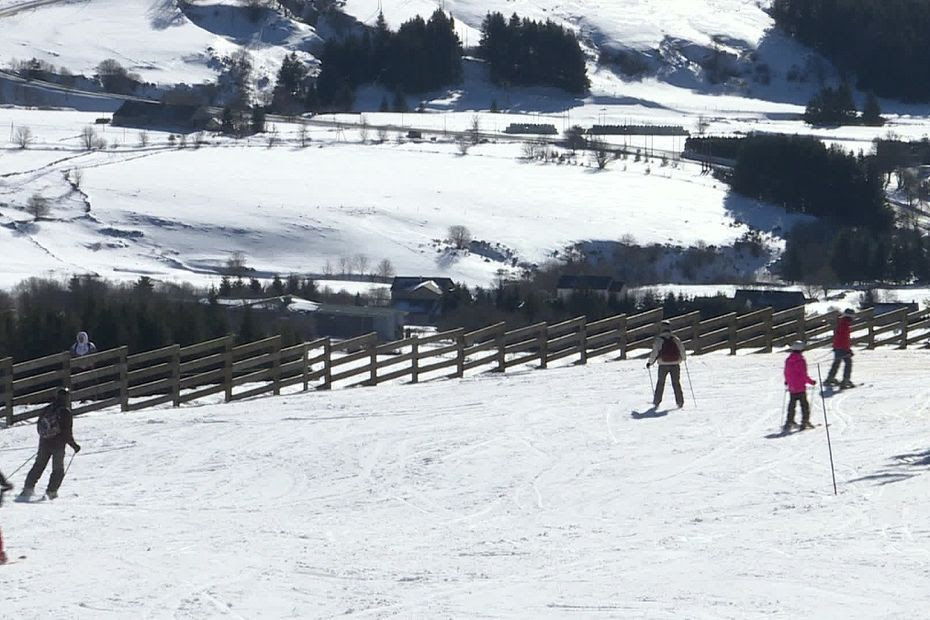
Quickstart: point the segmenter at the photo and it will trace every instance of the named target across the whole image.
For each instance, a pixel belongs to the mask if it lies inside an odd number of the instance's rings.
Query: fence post
[[[737,317],[735,313],[732,313],[728,325],[728,341],[730,349],[730,355],[736,355],[737,349]]]
[[[330,338],[326,338],[323,344],[323,378],[324,380],[322,385],[317,389],[331,389],[332,385],[332,344]]]
[[[700,322],[701,316],[698,314],[693,317],[691,326],[692,352],[695,355],[701,355],[702,351],[700,337]]]
[[[548,364],[548,325],[544,325],[540,330],[537,339],[540,358],[540,369],[546,369]]]
[[[803,306],[799,311],[796,327],[796,339],[802,341],[806,342],[806,318]]]
[[[419,382],[419,346],[418,337],[414,336],[411,348],[412,359],[411,360],[411,383],[415,384]]]
[[[180,384],[181,380],[180,369],[180,345],[175,345],[172,355],[171,366],[172,364],[172,385],[173,407],[180,407]]]
[[[506,346],[504,337],[506,328],[505,324],[500,326],[495,335],[496,346],[498,350],[497,355],[497,367],[495,370],[502,373],[506,371]]]
[[[272,371],[273,393],[275,395],[280,395],[281,371],[281,357],[282,339],[280,335],[277,335],[273,345],[274,349],[272,353]]]
[[[302,364],[303,386],[303,391],[305,392],[309,390],[309,376],[310,372],[309,355],[309,350],[308,343],[304,341],[302,349]]]
[[[763,328],[764,330],[764,353],[771,353],[773,349],[773,316],[774,312],[773,308],[769,307],[765,315]]]
[[[71,374],[72,374],[71,363],[71,357],[69,353],[65,353],[63,358],[62,367],[63,376],[62,383],[62,387],[70,390],[72,385]],[[122,375],[120,375],[121,379],[122,381]]]
[[[459,330],[455,337],[456,345],[457,364],[455,377],[460,378],[464,377],[465,353],[465,344],[464,329],[459,329]]]
[[[224,380],[225,402],[229,402],[232,400],[233,360],[233,336],[228,335],[224,347]]]
[[[902,309],[901,328],[901,341],[898,349],[906,349],[907,347],[908,334],[907,309]]]
[[[585,315],[582,320],[579,330],[579,354],[580,352],[579,364],[583,365],[587,364],[588,359],[587,350],[587,318]]]
[[[119,359],[119,372],[120,382],[119,395],[121,411],[127,411],[129,403],[128,394],[128,363],[127,358],[128,348],[124,346],[120,348]],[[69,382],[70,380],[70,359],[68,363],[69,371]]]
[[[369,371],[370,377],[368,383],[369,386],[376,386],[378,382],[377,373],[377,336],[372,336],[369,341],[368,347],[369,353]]]
[[[12,358],[6,358],[0,361],[0,379],[2,379],[2,392],[4,396],[4,400],[3,404],[7,427],[13,426],[13,369]]]
[[[627,358],[628,341],[627,330],[627,316],[624,314],[619,317],[617,331],[618,329],[618,338],[620,349],[620,360],[626,360]]]

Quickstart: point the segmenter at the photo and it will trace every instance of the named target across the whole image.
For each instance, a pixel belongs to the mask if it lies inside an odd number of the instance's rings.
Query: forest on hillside
[[[775,0],[771,10],[777,24],[795,38],[825,55],[848,77],[855,77],[859,88],[886,97],[914,101],[930,101],[930,11],[930,0]]]

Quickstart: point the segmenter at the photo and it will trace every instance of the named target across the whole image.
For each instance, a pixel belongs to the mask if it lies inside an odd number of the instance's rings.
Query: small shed
[[[455,284],[450,278],[442,277],[394,277],[391,288],[391,308],[407,313],[409,323],[422,325],[434,323],[442,314],[442,302],[445,296],[454,290]]]
[[[734,303],[741,308],[748,310],[755,310],[770,307],[777,312],[805,305],[807,300],[802,291],[766,289],[738,289],[734,295]]]

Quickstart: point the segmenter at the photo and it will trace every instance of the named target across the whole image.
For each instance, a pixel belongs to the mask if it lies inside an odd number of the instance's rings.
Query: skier
[[[851,346],[851,326],[855,312],[848,308],[837,318],[833,339],[833,345],[834,359],[827,377],[824,381],[824,385],[838,385],[842,389],[855,387],[851,381],[852,363],[853,352]],[[844,362],[843,378],[841,382],[836,382],[836,376],[841,362]]]
[[[70,395],[66,388],[59,388],[53,402],[42,411],[36,425],[40,440],[35,463],[28,473],[22,490],[18,498],[21,501],[27,501],[33,495],[35,486],[51,458],[53,469],[45,494],[48,499],[55,499],[64,476],[64,458],[66,445],[70,445],[76,454],[81,450],[80,445],[75,442],[72,432],[73,418],[69,405]]]
[[[71,357],[80,357],[91,354],[96,353],[97,349],[94,343],[90,341],[88,334],[84,330],[77,333],[75,342],[70,349]]]
[[[0,471],[0,505],[2,505],[2,499],[4,493],[13,489],[13,486],[3,475]],[[0,564],[4,564],[7,560],[7,556],[4,549],[3,542],[2,532],[0,532]]]
[[[684,399],[680,381],[680,365],[686,358],[686,352],[680,339],[672,333],[671,324],[667,321],[663,321],[661,327],[659,335],[655,338],[652,350],[646,365],[647,369],[654,363],[658,362],[659,367],[656,388],[653,401],[655,407],[659,406],[663,398],[666,376],[670,376],[678,408],[684,407]]]
[[[785,385],[790,395],[787,418],[782,431],[788,433],[794,425],[796,405],[800,403],[802,413],[801,430],[814,428],[810,421],[810,407],[807,397],[807,386],[817,384],[808,374],[806,361],[802,353],[805,347],[804,342],[796,341],[789,347],[789,353],[784,366],[784,375]]]

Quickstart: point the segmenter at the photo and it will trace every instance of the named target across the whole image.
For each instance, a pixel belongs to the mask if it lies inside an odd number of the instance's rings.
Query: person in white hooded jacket
[[[90,341],[88,334],[84,331],[77,332],[76,341],[71,347],[70,352],[72,357],[79,357],[91,354],[96,353],[97,349],[94,343]]]

